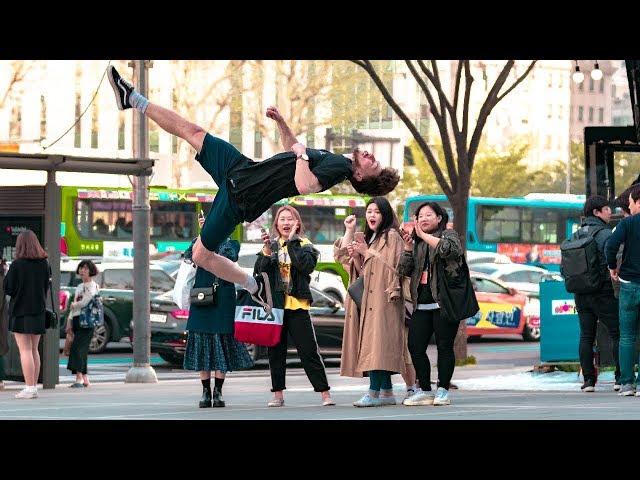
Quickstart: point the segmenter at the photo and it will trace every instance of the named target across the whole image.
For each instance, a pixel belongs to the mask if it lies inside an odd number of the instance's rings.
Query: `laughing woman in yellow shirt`
[[[322,404],[326,406],[335,405],[330,396],[324,364],[319,353],[315,333],[309,313],[312,297],[309,285],[311,275],[317,264],[319,253],[304,235],[304,227],[298,211],[292,207],[287,205],[281,207],[276,213],[271,231],[277,231],[278,238],[272,241],[265,231],[262,237],[264,244],[263,250],[259,253],[254,269],[256,273],[267,272],[275,285],[275,292],[285,293],[284,321],[280,342],[275,346],[268,349],[268,353],[274,398],[268,403],[269,407],[284,407],[284,399],[287,347],[287,336],[291,333],[304,369],[315,391],[322,393]]]

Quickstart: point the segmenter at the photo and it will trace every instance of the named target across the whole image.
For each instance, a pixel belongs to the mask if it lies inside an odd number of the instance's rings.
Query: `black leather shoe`
[[[214,387],[213,394],[212,405],[214,408],[219,407],[225,407],[225,402],[222,396],[221,390],[218,389]]]
[[[210,389],[203,388],[203,392],[202,397],[199,403],[199,408],[211,408],[212,406],[212,394]]]

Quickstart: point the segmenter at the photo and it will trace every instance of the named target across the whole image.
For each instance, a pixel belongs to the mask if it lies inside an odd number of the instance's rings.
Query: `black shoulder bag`
[[[51,304],[51,308],[45,308],[45,329],[52,329],[57,327],[58,323],[58,315],[55,310],[55,306],[53,292],[51,274],[52,276],[51,268],[49,265],[49,288]]]
[[[197,306],[217,306],[217,290],[219,286],[217,277],[215,277],[214,283],[209,287],[204,287],[192,288],[190,294],[190,304]]]

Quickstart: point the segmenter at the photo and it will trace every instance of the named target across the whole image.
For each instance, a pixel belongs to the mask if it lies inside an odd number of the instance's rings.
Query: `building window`
[[[81,113],[81,94],[78,90],[76,93],[75,110],[75,118],[76,120],[75,129],[74,148],[81,148],[82,144],[82,138],[81,121],[80,117]]]
[[[149,122],[150,126],[149,130],[149,151],[157,153],[159,152],[159,132],[157,124],[154,122]]]
[[[159,153],[159,125],[155,122],[152,121],[148,122],[149,128],[149,152]],[[154,99],[159,97],[159,89],[157,88],[152,89],[149,99],[150,98]]]
[[[550,73],[548,75],[548,87],[552,87],[553,85],[553,75],[554,74]]]
[[[551,135],[547,135],[546,137],[545,148],[546,149],[548,150],[552,148],[552,139]]]
[[[558,119],[562,119],[563,118],[564,108],[562,105],[559,105],[558,108]]]
[[[599,123],[604,123],[604,108],[599,108],[598,111]]]
[[[178,152],[178,137],[174,135],[171,135],[171,150],[172,154],[177,154]],[[177,112],[177,96],[176,92],[174,87],[174,89],[172,89],[172,102],[173,110]]]
[[[264,74],[262,61],[258,61],[255,70],[255,83],[256,97],[257,104],[261,107],[263,103]],[[254,158],[262,158],[263,154],[263,137],[260,128],[260,121],[257,117],[254,122]],[[307,146],[313,149],[313,147],[307,139]]]
[[[231,65],[234,70],[231,76],[231,86],[230,119],[229,142],[239,150],[242,151],[242,119],[243,113],[242,76],[242,68],[233,61]]]
[[[40,115],[40,138],[45,139],[47,135],[47,117],[46,100],[44,96],[45,95],[41,95],[40,100],[40,108],[41,106]]]
[[[578,86],[579,91],[582,92],[584,91],[584,81],[583,81],[579,83]]]
[[[602,93],[604,92],[604,77],[600,80],[599,87],[599,92]]]
[[[589,122],[593,122],[594,107],[589,107],[589,119],[588,117]]]
[[[594,82],[593,77],[592,79],[590,75],[589,77],[589,91],[592,92],[594,91]]]
[[[254,157],[257,158],[262,158],[263,154],[262,147],[262,135],[257,129],[254,134]],[[307,147],[312,148],[314,148],[313,147],[307,139]]]
[[[124,150],[125,148],[125,123],[124,112],[120,112],[119,114],[118,135],[118,149],[120,150]]]
[[[584,112],[584,108],[583,106],[579,106],[578,109],[578,120],[579,122],[583,122]]]
[[[547,118],[552,118],[552,104],[548,104],[547,107]]]
[[[21,138],[22,134],[22,130],[21,128],[22,124],[21,117],[22,109],[21,100],[17,97],[13,97],[12,103],[10,125],[10,138],[13,140],[17,140]]]
[[[92,107],[91,133],[91,148],[98,148],[98,124],[99,110],[98,103],[96,98]]]
[[[562,88],[563,86],[563,76],[562,74],[560,75],[559,76],[558,88]]]
[[[404,148],[404,165],[407,166],[415,166],[415,161],[411,150],[410,147],[406,146]]]

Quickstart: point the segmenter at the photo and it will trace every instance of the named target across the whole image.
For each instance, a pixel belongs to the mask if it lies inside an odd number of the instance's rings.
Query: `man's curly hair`
[[[393,190],[399,182],[400,178],[396,169],[387,167],[383,169],[378,176],[367,178],[361,181],[356,180],[353,176],[350,180],[351,184],[358,193],[373,196],[382,196],[387,194]]]

